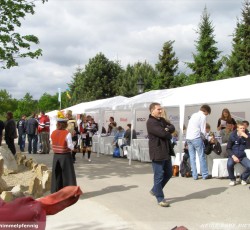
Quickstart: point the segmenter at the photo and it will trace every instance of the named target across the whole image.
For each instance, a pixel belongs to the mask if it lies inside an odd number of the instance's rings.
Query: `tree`
[[[50,111],[55,110],[59,108],[58,95],[53,95],[55,96],[49,95],[51,94],[44,93],[40,98],[38,102],[38,105],[39,111],[49,112]]]
[[[17,106],[17,101],[16,99],[12,99],[12,96],[5,90],[0,90],[0,115],[3,116],[4,116],[6,112],[11,111],[12,111],[12,112],[16,110]]]
[[[173,82],[175,74],[178,69],[178,65],[179,61],[175,56],[175,52],[173,50],[173,45],[174,41],[169,41],[164,43],[162,51],[162,54],[159,55],[159,61],[156,65],[156,69],[158,72],[157,78],[156,78],[154,83],[156,87],[156,88],[161,89],[172,88],[173,86],[172,82]]]
[[[73,105],[81,103],[83,99],[84,95],[83,83],[84,81],[84,74],[83,70],[79,67],[78,67],[73,75],[72,80],[70,84],[68,84],[69,88],[68,95],[66,98],[66,101],[69,102],[70,105]]]
[[[14,116],[16,119],[21,117],[24,113],[26,116],[30,116],[33,113],[37,113],[39,112],[38,105],[38,101],[34,100],[32,96],[28,93],[26,93],[24,97],[18,101],[18,105],[17,109],[14,113]]]
[[[238,20],[234,35],[233,36],[233,40],[232,45],[233,49],[226,63],[226,68],[225,75],[227,75],[233,77],[241,76],[245,75],[250,74],[250,4],[249,0],[245,0],[242,11],[242,19]]]
[[[24,0],[15,0],[13,1],[9,0],[0,0],[0,16],[1,14],[0,21],[0,58],[1,68],[10,68],[18,65],[17,58],[23,58],[28,57],[33,58],[37,58],[42,55],[42,50],[38,49],[31,52],[31,44],[38,44],[39,42],[38,38],[33,35],[21,35],[20,33],[16,32],[18,27],[21,27],[21,19],[24,19],[27,14],[34,14],[35,2],[36,0],[32,1]],[[39,0],[43,3],[48,0]]]
[[[94,58],[90,59],[88,64],[85,66],[85,70],[79,71],[74,75],[73,80],[69,86],[71,95],[73,95],[72,99],[76,100],[77,95],[81,95],[81,102],[107,98],[112,97],[117,95],[117,89],[115,88],[115,84],[117,76],[123,71],[119,63],[108,60],[102,53],[98,53]]]
[[[220,72],[222,65],[222,61],[218,60],[221,53],[215,45],[217,43],[214,38],[213,32],[214,34],[214,28],[210,20],[210,16],[207,12],[206,6],[201,17],[201,21],[197,32],[199,36],[196,42],[196,49],[197,53],[193,55],[194,63],[186,63],[187,65],[193,72],[189,77],[189,82],[190,84],[203,82],[212,81],[216,79]]]
[[[140,78],[143,81],[144,85],[144,91],[148,91],[152,89],[154,89],[153,86],[153,80],[156,76],[156,72],[151,65],[146,62],[142,63],[138,62],[133,65],[128,64],[125,71],[121,72],[116,81],[117,94],[128,97],[130,97],[134,96],[138,94],[137,84]]]

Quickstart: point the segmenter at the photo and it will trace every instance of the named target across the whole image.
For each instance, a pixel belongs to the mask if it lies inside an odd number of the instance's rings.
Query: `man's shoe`
[[[243,180],[241,180],[241,185],[247,185],[247,182]]]
[[[230,181],[229,186],[235,186],[236,185],[236,181]]]
[[[204,180],[211,179],[213,178],[211,177],[213,176],[210,175],[206,176],[204,179],[203,177]]]
[[[162,201],[158,203],[161,207],[169,207],[171,205],[169,203],[164,200],[162,200]]]

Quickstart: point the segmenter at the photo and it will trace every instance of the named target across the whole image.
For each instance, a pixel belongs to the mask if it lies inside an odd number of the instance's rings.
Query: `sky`
[[[45,93],[56,95],[59,87],[63,92],[68,88],[68,84],[72,82],[72,78],[78,67],[83,68],[88,63],[90,58],[94,58],[99,53],[103,53],[110,61],[119,61],[124,70],[127,65],[145,61],[153,66],[158,62],[164,42],[174,41],[173,48],[179,61],[179,70],[184,73],[189,71],[184,62],[193,62],[192,55],[195,51],[195,42],[198,38],[197,30],[205,7],[210,16],[218,49],[225,55],[229,55],[232,47],[232,35],[236,27],[237,18],[241,18],[243,0],[115,0],[49,0],[44,4],[36,3],[35,14],[27,16],[22,22],[22,26],[19,31],[23,34],[32,34],[38,37],[40,42],[38,46],[33,45],[32,48],[42,48],[43,56],[33,60],[29,58],[19,60],[19,66],[6,70],[0,69],[0,90],[5,89],[13,98],[22,99],[26,93],[30,93],[34,99],[38,99]]]

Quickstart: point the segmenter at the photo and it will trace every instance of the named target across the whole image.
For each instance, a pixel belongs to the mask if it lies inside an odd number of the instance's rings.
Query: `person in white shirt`
[[[208,169],[205,155],[204,150],[204,143],[203,139],[205,138],[206,130],[206,116],[211,113],[211,109],[210,106],[205,104],[201,106],[199,111],[196,113],[192,114],[192,115],[189,121],[186,134],[186,138],[188,146],[188,149],[190,157],[190,162],[192,170],[192,176],[194,180],[198,180],[198,175],[196,165],[196,152],[198,153],[201,169],[202,177],[204,180],[212,178],[210,177],[212,176],[208,174]]]

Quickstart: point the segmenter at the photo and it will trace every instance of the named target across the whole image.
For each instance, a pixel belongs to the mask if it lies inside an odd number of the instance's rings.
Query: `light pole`
[[[140,76],[137,83],[138,94],[140,94],[144,92],[144,82],[142,78]]]

